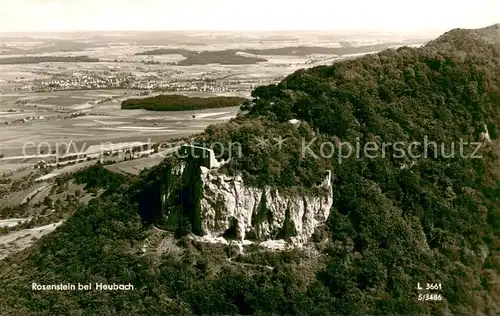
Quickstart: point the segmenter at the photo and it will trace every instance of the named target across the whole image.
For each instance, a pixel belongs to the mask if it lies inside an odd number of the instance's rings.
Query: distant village
[[[127,72],[121,72],[116,69],[112,69],[99,72],[82,70],[65,72],[57,74],[50,74],[50,78],[28,80],[24,77],[17,77],[8,83],[14,83],[13,90],[19,92],[41,92],[108,89],[137,90],[129,95],[145,96],[151,93],[174,92],[193,92],[224,93],[247,92],[252,91],[255,87],[260,85],[279,82],[283,76],[277,76],[274,80],[238,79],[232,79],[233,76],[240,78],[246,74],[240,71],[222,75],[216,70],[201,74],[190,76],[180,71],[156,72],[148,72],[147,69],[138,68],[137,73]],[[29,102],[25,100],[17,100],[18,109],[9,109],[8,112],[17,113],[23,113],[25,109],[49,110],[52,115],[31,115],[20,118],[9,117],[8,121],[0,121],[0,125],[21,124],[37,120],[56,120],[73,118],[91,114],[87,111],[76,111],[70,108],[46,106]],[[89,101],[89,105],[99,105],[113,100],[113,98]],[[92,115],[100,115],[102,114],[93,112]],[[49,73],[42,73],[48,76]]]
[[[228,80],[218,81],[204,77],[188,79],[180,79],[173,77],[163,78],[155,74],[151,75],[137,75],[130,73],[74,73],[70,76],[64,75],[56,75],[49,79],[37,79],[14,89],[17,91],[23,91],[44,92],[66,90],[114,89],[124,89],[181,92],[179,91],[198,92],[226,92],[247,91],[252,89],[253,85],[242,85],[242,82],[237,80]]]

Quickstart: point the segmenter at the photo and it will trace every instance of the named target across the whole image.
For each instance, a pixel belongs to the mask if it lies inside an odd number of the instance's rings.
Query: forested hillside
[[[226,124],[209,127],[198,140],[204,142],[240,142],[243,156],[237,158],[227,149],[223,158],[233,158],[222,170],[227,173],[242,173],[245,183],[255,186],[273,185],[282,189],[310,188],[320,180],[324,170],[332,169],[334,204],[327,226],[315,233],[311,247],[278,253],[256,251],[246,256],[236,256],[231,246],[200,244],[183,237],[162,251],[140,252],[142,242],[154,234],[140,217],[139,207],[146,200],[149,212],[159,211],[159,187],[167,162],[136,178],[129,178],[120,186],[114,185],[104,194],[79,211],[53,233],[40,240],[35,247],[0,263],[0,305],[8,315],[39,313],[49,315],[74,313],[79,314],[135,313],[146,314],[286,314],[331,315],[499,314],[500,310],[500,181],[498,137],[500,117],[500,29],[499,25],[480,30],[452,30],[422,48],[399,48],[332,65],[297,71],[278,84],[257,88],[247,114]],[[440,147],[414,148],[413,155],[396,155],[395,147],[388,147],[385,156],[315,157],[300,155],[301,137],[336,143],[409,143],[426,139],[445,145],[445,156]],[[132,283],[136,289],[126,292],[42,292],[29,290],[32,282],[47,284],[89,282]],[[419,301],[418,284],[441,283],[442,301]],[[483,141],[478,153],[482,158],[471,158],[477,147],[467,147],[460,154],[450,155],[454,143]],[[287,138],[281,149],[255,145],[255,136],[268,139]],[[305,122],[297,129],[287,122],[292,119]],[[107,181],[93,181],[93,186],[106,186]],[[104,170],[96,176],[111,178]],[[484,140],[486,129],[492,142]]]

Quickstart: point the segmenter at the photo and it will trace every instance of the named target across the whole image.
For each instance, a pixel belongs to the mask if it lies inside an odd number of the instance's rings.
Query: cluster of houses
[[[229,88],[226,84],[214,81],[209,81],[198,78],[191,79],[177,80],[173,78],[160,78],[159,76],[151,75],[146,76],[129,73],[88,73],[83,74],[79,73],[74,73],[68,77],[59,75],[50,79],[38,79],[16,89],[20,91],[33,91],[40,92],[66,90],[105,89],[124,89],[147,90],[183,91],[198,92],[233,92],[236,90]]]
[[[10,121],[6,121],[0,122],[0,124],[7,125],[21,123],[25,123],[29,121],[38,120],[43,120],[46,118],[43,116],[26,116],[28,117],[17,119],[15,119]]]
[[[120,144],[105,144],[89,146],[84,152],[79,153],[75,153],[58,156],[54,153],[51,155],[52,159],[48,160],[39,160],[34,167],[36,169],[40,169],[48,167],[56,167],[69,164],[73,164],[89,160],[107,157],[118,157],[126,160],[139,158],[148,156],[158,150],[153,149],[151,143],[138,143],[134,145],[126,143]]]

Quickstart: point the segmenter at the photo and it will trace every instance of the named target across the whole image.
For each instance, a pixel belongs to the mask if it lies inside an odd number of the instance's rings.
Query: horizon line
[[[296,29],[291,28],[289,29],[238,29],[234,30],[228,29],[211,28],[199,29],[182,28],[178,29],[159,29],[155,28],[147,29],[87,29],[45,30],[22,30],[6,31],[0,30],[0,34],[33,33],[37,34],[44,33],[72,33],[95,32],[169,32],[212,32],[235,33],[256,33],[260,32],[269,33],[298,32],[321,32],[325,33],[332,32],[368,32],[375,33],[379,32],[398,33],[406,33],[426,31],[439,31],[441,32],[456,29],[479,29],[486,28],[500,24],[500,22],[498,23],[489,24],[476,27],[463,27],[459,26],[439,27],[433,27],[389,28],[339,28],[317,29],[312,28]]]
[[[212,32],[235,33],[257,33],[261,32],[266,33],[301,32],[321,32],[325,33],[332,32],[366,32],[377,33],[381,32],[396,33],[404,33],[424,31],[442,31],[455,29],[458,27],[446,28],[445,27],[439,28],[431,28],[410,28],[406,29],[396,28],[342,28],[320,29],[240,29],[236,30],[224,29],[150,29],[83,29],[61,30],[28,30],[6,31],[0,31],[1,34],[8,34],[31,33],[37,34],[44,33],[73,33],[96,32],[134,32],[138,33],[143,32]]]

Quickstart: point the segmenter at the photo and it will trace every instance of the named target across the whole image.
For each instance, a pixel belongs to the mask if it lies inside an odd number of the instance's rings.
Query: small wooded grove
[[[124,109],[143,109],[157,111],[183,111],[207,109],[239,106],[248,101],[246,98],[238,97],[209,97],[205,98],[201,97],[191,97],[180,95],[157,95],[159,96],[135,99],[129,99],[122,101],[121,108]]]

